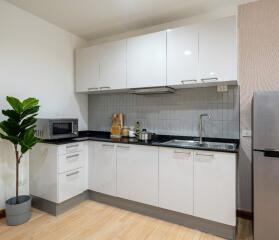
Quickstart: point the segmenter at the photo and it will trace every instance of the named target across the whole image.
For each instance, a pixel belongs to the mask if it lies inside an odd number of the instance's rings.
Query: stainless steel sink
[[[234,151],[236,148],[236,144],[231,143],[215,142],[204,142],[200,144],[199,141],[187,140],[179,140],[176,139],[172,140],[162,143],[163,146],[167,146],[191,148],[207,149],[226,150]]]

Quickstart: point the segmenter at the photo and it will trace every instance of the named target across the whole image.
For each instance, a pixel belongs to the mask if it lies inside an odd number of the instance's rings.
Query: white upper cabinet
[[[197,83],[198,79],[198,27],[195,25],[192,26],[182,27],[181,28],[171,29],[167,31],[167,85],[192,84]]]
[[[237,80],[237,38],[236,17],[226,17],[228,18],[221,19],[200,25],[199,30],[199,77],[203,82],[222,81],[226,81]]]
[[[94,90],[98,90],[99,82],[99,58],[100,50],[99,46],[93,46],[93,47],[78,49],[75,54],[75,58],[76,70],[75,68],[76,75],[75,73],[76,79],[76,91],[79,92],[85,92]]]
[[[76,51],[76,91],[79,92],[96,91],[122,89],[126,89],[126,40],[122,40],[103,44],[87,48],[80,49]]]
[[[234,16],[195,25],[191,25],[165,31],[157,32],[103,44],[87,48],[80,49],[76,51],[76,92],[98,91],[163,86],[190,87],[194,84],[198,83],[202,86],[215,85],[219,83],[232,84],[237,84],[237,36],[236,17]]]
[[[162,31],[141,36],[130,38],[127,41],[127,87],[130,88],[153,87],[154,86],[166,86],[166,32]]]
[[[193,155],[194,151],[192,150],[179,149],[167,148],[160,148],[159,151],[159,207],[187,214],[193,215]]]
[[[194,215],[198,217],[233,226],[236,226],[236,154],[232,153],[213,152],[201,151],[195,151],[194,160]]]
[[[100,77],[99,86],[98,86],[100,90],[121,89],[126,89],[126,40],[121,40],[100,45]]]

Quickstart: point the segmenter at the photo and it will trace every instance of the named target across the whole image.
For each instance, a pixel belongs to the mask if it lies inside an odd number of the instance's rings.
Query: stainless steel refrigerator
[[[253,122],[252,120],[253,128],[253,170],[254,220],[254,240],[279,240],[279,92],[255,92],[253,99]]]

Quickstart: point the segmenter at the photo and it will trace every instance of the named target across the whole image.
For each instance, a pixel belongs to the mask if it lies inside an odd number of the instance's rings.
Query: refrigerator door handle
[[[266,157],[279,158],[279,151],[271,150],[264,150],[264,156]]]

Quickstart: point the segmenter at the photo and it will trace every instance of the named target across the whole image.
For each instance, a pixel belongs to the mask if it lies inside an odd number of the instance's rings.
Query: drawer
[[[83,152],[78,152],[74,153],[63,155],[58,156],[58,172],[61,173],[67,172],[78,168],[82,168],[84,165],[84,163]]]
[[[84,172],[83,168],[80,168],[75,170],[60,174],[59,173],[58,180],[58,203],[60,203],[69,199],[81,193],[85,190],[85,185]]]
[[[74,153],[82,151],[83,149],[84,142],[76,142],[78,143],[74,143],[62,145],[58,147],[58,155],[61,155]]]

